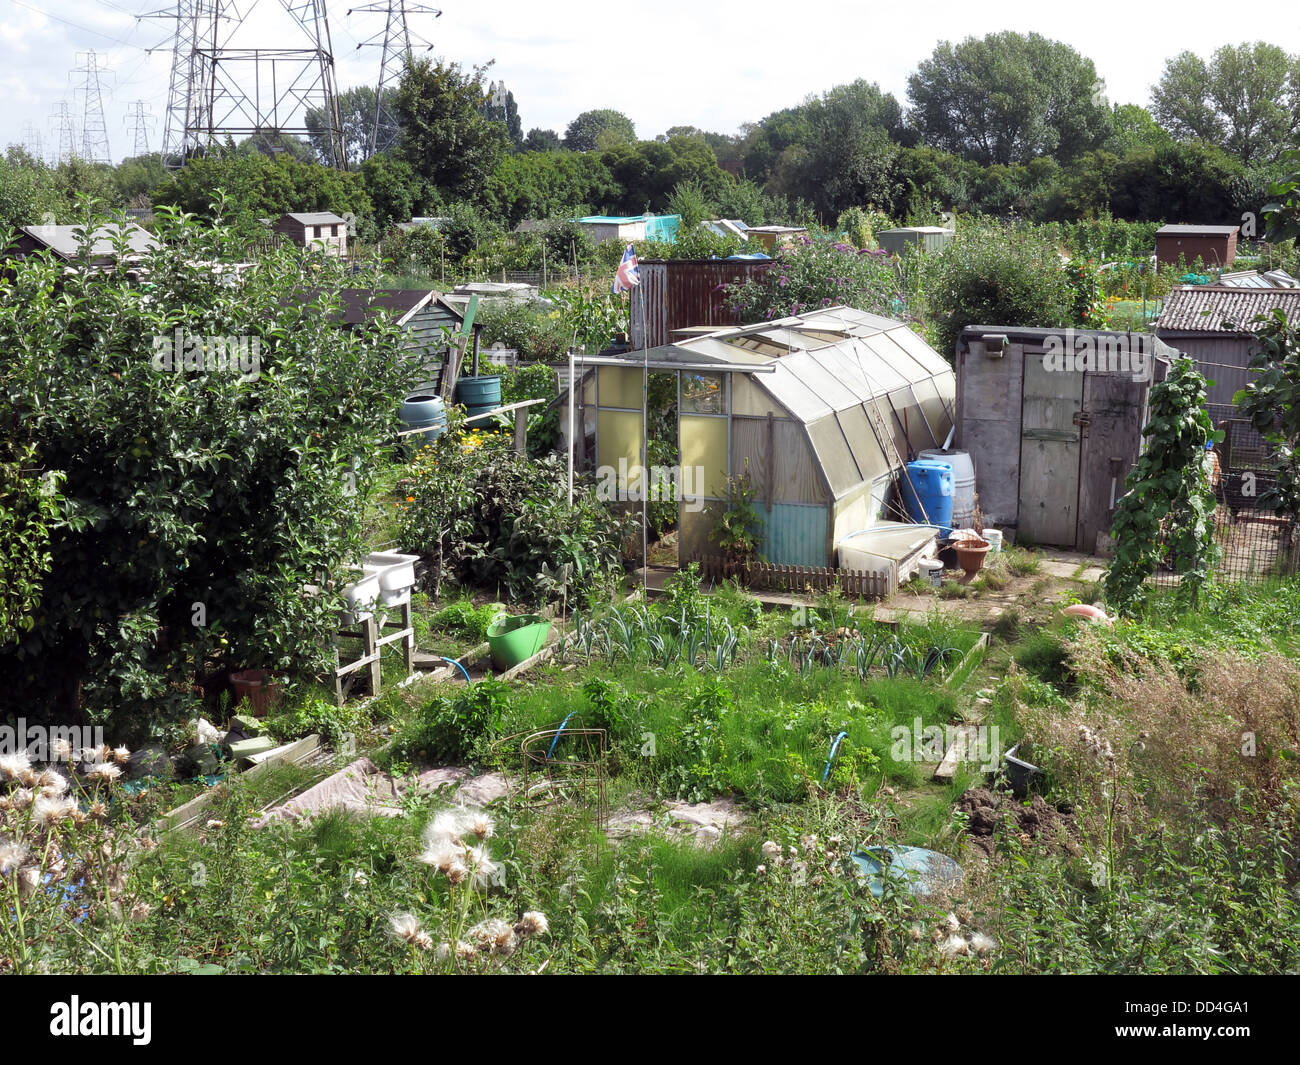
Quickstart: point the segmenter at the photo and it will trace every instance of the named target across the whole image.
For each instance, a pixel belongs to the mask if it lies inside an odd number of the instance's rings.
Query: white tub
[[[937,526],[894,522],[881,522],[875,526],[849,534],[838,544],[837,553],[840,567],[849,571],[887,573],[894,585],[901,585],[919,571],[922,558],[932,555],[937,535],[941,532]]]

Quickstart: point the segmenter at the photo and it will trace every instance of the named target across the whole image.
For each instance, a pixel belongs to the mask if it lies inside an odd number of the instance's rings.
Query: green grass
[[[1026,577],[1037,573],[1040,569],[1041,561],[1037,555],[1023,547],[1007,546],[1001,554],[1007,569],[1014,577]]]

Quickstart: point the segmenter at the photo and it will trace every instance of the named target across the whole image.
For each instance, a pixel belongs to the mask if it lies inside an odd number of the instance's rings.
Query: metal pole
[[[649,483],[648,452],[648,375],[649,368],[648,357],[649,347],[643,347],[643,387],[641,468],[643,572],[643,596],[647,595],[648,571],[648,505]],[[644,306],[642,293],[639,284],[637,290],[638,298],[641,302],[642,316],[644,322]]]
[[[568,416],[567,467],[568,506],[572,510],[574,487],[574,436],[575,432],[574,419],[575,399],[574,395],[576,383],[575,378],[575,352],[572,345],[569,350]]]

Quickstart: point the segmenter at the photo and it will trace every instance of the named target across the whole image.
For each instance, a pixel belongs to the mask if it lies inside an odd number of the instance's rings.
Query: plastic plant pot
[[[1016,796],[1022,798],[1028,795],[1032,781],[1042,775],[1042,769],[1016,756],[1021,744],[1016,744],[1005,753],[1005,774],[1008,782]]]
[[[493,621],[487,630],[487,640],[493,664],[500,670],[508,670],[520,664],[539,652],[544,646],[551,627],[551,622],[535,614],[516,616],[501,616]]]

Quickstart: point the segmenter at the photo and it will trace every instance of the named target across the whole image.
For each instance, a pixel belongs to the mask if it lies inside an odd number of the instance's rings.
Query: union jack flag
[[[628,291],[639,284],[639,278],[638,263],[633,244],[629,243],[625,251],[611,288],[611,293],[615,295]]]

